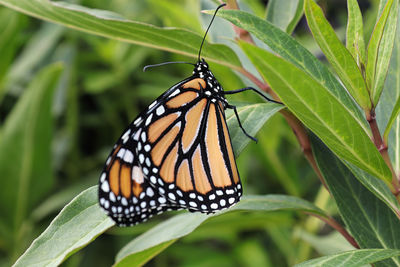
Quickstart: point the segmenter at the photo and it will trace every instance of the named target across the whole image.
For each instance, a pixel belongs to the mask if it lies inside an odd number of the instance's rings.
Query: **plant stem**
[[[333,218],[329,216],[328,217],[324,217],[320,215],[312,213],[307,213],[318,218],[323,221],[334,229],[338,231],[354,248],[359,249],[360,249],[359,245],[358,244],[354,238],[348,233],[346,229]]]
[[[385,162],[391,171],[392,175],[392,186],[391,190],[394,195],[397,196],[400,194],[400,183],[394,170],[388,153],[388,146],[384,143],[377,124],[376,120],[375,111],[372,109],[369,113],[366,114],[367,120],[369,123],[370,128],[373,136],[373,141],[375,145],[381,154]]]

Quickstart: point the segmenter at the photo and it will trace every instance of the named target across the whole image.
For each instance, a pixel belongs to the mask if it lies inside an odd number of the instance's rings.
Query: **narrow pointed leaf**
[[[45,0],[0,0],[0,4],[37,18],[49,21],[92,34],[158,49],[164,50],[183,55],[197,57],[198,52],[202,37],[188,30],[168,28],[162,28],[140,22],[131,21],[123,18],[117,14],[102,10],[92,9],[77,5],[64,2],[56,2]],[[229,47],[222,45],[213,45],[205,44],[202,56],[208,60],[228,66],[236,69],[240,67],[240,62],[235,53]]]
[[[398,18],[394,45],[387,76],[381,98],[376,109],[376,119],[378,123],[379,129],[384,129],[384,140],[389,148],[389,155],[396,173],[400,174],[400,116],[398,115],[400,107],[399,108],[400,94],[400,19]]]
[[[313,55],[292,37],[267,21],[263,20],[256,16],[242,11],[234,10],[220,10],[217,15],[229,21],[237,26],[246,30],[262,41],[283,58],[299,67],[321,84],[324,88],[346,108],[355,120],[364,130],[369,135],[371,135],[368,124],[362,113],[348,93],[333,74],[329,71],[327,67],[323,64]],[[210,10],[206,12],[212,13]]]
[[[125,260],[128,261],[136,254],[169,241],[177,239],[189,234],[202,224],[206,220],[214,216],[220,215],[226,212],[237,210],[254,211],[265,211],[288,210],[306,211],[312,213],[325,217],[327,216],[324,212],[312,204],[299,198],[282,195],[268,195],[264,196],[246,196],[237,204],[233,207],[229,209],[212,215],[208,215],[200,213],[186,213],[175,216],[166,221],[159,224],[127,244],[118,254],[116,258],[117,265],[125,266]]]
[[[388,137],[391,129],[393,125],[398,117],[400,113],[400,96],[397,100],[392,112],[391,117],[390,115],[389,121],[385,130],[383,137],[387,144]]]
[[[3,220],[17,231],[29,212],[48,191],[52,187],[53,181],[51,147],[51,140],[53,125],[53,120],[51,111],[53,96],[62,68],[62,64],[55,64],[47,67],[37,74],[16,104],[7,118],[2,129],[2,135],[0,141],[0,171],[1,175],[0,184],[2,191],[0,195],[0,209],[2,213]]]
[[[281,1],[279,0],[270,0],[268,3],[267,10],[266,19],[273,24],[289,34],[291,34],[301,17],[303,13],[303,8],[304,0]]]
[[[355,121],[346,108],[321,85],[306,73],[285,60],[262,49],[246,43],[242,42],[240,44],[242,48],[264,78],[270,85],[287,107],[331,149],[340,157],[354,164],[364,170],[383,180],[391,181],[391,173],[389,169],[386,165],[377,149],[362,129]]]
[[[336,203],[340,214],[350,233],[357,242],[360,248],[366,248],[400,249],[400,243],[397,237],[400,236],[400,221],[388,206],[367,189],[357,180],[349,169],[317,138],[313,137],[311,140],[313,150],[317,164]],[[375,264],[375,266],[396,266],[400,265],[400,257],[395,257]]]
[[[238,114],[241,121],[243,127],[249,135],[253,136],[257,133],[270,117],[283,108],[285,106],[279,104],[271,103],[259,103],[243,106],[237,107]],[[237,118],[232,110],[228,110],[226,113],[226,118],[232,143],[235,153],[235,155],[239,155],[249,142],[253,141],[246,136],[240,128],[238,122]]]
[[[357,0],[348,0],[347,3],[348,14],[348,18],[346,36],[346,47],[350,52],[359,67],[365,68],[366,52],[365,47],[363,26],[363,22],[361,12]]]
[[[89,243],[99,235],[115,224],[99,207],[97,198],[98,190],[97,186],[93,186],[83,192],[75,198],[66,206],[62,210],[43,233],[34,241],[28,249],[17,261],[13,266],[58,266],[67,258],[75,252]]]
[[[355,267],[359,267],[363,266],[387,259],[392,257],[400,255],[400,250],[386,249],[364,249],[360,250],[355,250],[349,251],[327,256],[322,257],[314,259],[295,265],[295,267],[327,267],[331,266],[334,267],[338,266]]]
[[[367,84],[371,92],[371,96],[374,105],[377,105],[381,94],[386,77],[392,51],[396,29],[398,10],[398,1],[388,0],[375,27],[368,45],[367,59],[366,74]]]
[[[365,111],[369,111],[371,108],[371,104],[365,82],[360,70],[351,54],[341,42],[333,29],[329,23],[325,18],[321,9],[313,0],[305,0],[305,13],[307,20],[309,26],[316,41],[323,52],[350,93],[357,102]]]
[[[375,82],[373,86],[372,96],[373,102],[376,106],[380,98],[387,75],[389,65],[391,56],[393,50],[394,42],[399,42],[395,38],[398,18],[399,8],[399,2],[395,1],[392,6],[386,23],[381,42],[380,42],[375,74]]]

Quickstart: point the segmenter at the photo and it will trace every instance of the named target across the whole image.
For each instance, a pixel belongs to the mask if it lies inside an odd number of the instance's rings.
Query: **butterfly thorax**
[[[193,71],[193,76],[196,77],[200,78],[204,80],[206,84],[206,88],[202,88],[203,90],[204,95],[208,98],[213,102],[217,102],[218,101],[222,103],[225,109],[227,102],[227,101],[223,93],[223,89],[222,87],[214,76],[207,63],[203,58],[202,60],[197,63],[196,63],[195,67]]]

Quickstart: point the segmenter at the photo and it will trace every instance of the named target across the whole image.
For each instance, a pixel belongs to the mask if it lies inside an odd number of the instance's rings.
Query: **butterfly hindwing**
[[[166,198],[159,194],[158,190],[150,184],[143,174],[142,168],[139,163],[136,151],[137,142],[131,137],[135,135],[133,128],[128,128],[118,141],[108,158],[100,178],[99,193],[99,201],[101,206],[116,223],[120,226],[127,226],[136,224],[144,221],[156,214],[161,213],[167,210],[175,210],[179,208]]]

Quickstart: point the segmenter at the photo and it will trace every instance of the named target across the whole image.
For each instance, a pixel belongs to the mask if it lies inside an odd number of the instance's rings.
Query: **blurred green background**
[[[53,103],[50,123],[43,122],[43,151],[36,151],[36,164],[42,165],[43,172],[36,174],[27,186],[37,187],[37,194],[30,196],[28,206],[21,208],[14,203],[11,196],[6,204],[9,209],[21,209],[19,222],[13,229],[8,226],[7,211],[0,210],[0,266],[9,266],[26,250],[29,245],[49,224],[62,207],[81,191],[96,184],[105,160],[113,145],[124,129],[142,109],[169,87],[191,74],[191,66],[178,64],[155,68],[145,72],[141,71],[145,65],[169,61],[184,60],[194,63],[195,59],[153,49],[102,38],[38,20],[0,6],[0,139],[3,134],[2,130],[11,113],[14,117],[26,118],[28,126],[30,114],[16,114],[21,97],[29,87],[55,86]],[[151,266],[289,266],[315,256],[346,250],[351,248],[343,238],[319,221],[302,214],[291,212],[259,213],[249,213],[241,212],[214,218],[208,221],[193,233],[177,242],[147,264]],[[237,161],[246,194],[258,194],[279,193],[302,197],[335,214],[335,207],[303,155],[295,137],[283,117],[279,113],[267,122],[257,136],[259,142],[248,145]],[[215,9],[214,1],[120,0],[83,0],[79,1],[68,1],[91,8],[107,10],[121,15],[125,18],[160,26],[185,28],[202,35],[210,19],[210,15],[200,14],[202,9]],[[114,227],[84,249],[70,257],[62,266],[111,266],[118,251],[127,242],[169,216],[165,214],[146,223],[131,228],[121,229]],[[318,2],[340,37],[344,40],[347,13],[345,0],[331,1],[324,0]],[[253,85],[249,81],[225,67],[209,64],[226,91]],[[227,44],[240,53],[233,42],[234,32],[230,24],[217,18],[211,29],[208,41]],[[297,39],[323,60],[323,56],[315,44],[302,17],[293,35]],[[359,1],[365,21],[365,29],[367,37],[372,30],[378,1]],[[266,17],[269,1],[238,1],[241,9]],[[228,97],[231,102],[261,102],[260,98],[250,92]],[[9,144],[10,150],[0,152],[3,156],[9,153],[26,153],[30,150],[29,143]],[[10,192],[3,186],[0,191],[6,200]],[[21,182],[9,185],[17,188],[22,196]],[[36,96],[27,96],[23,101],[27,105]],[[55,75],[54,81],[49,81],[49,75]],[[247,60],[242,57],[243,62],[249,66]],[[56,78],[57,68],[61,75]],[[19,143],[17,135],[14,140]]]

